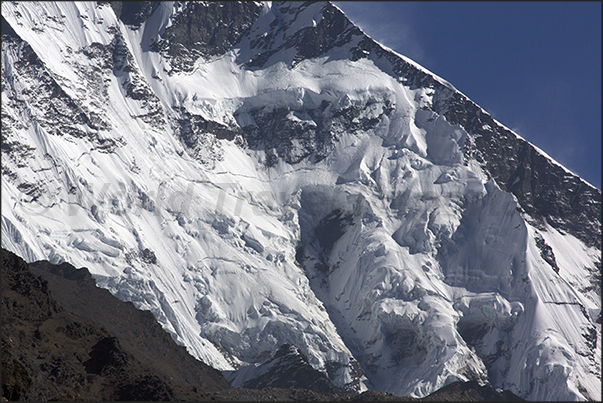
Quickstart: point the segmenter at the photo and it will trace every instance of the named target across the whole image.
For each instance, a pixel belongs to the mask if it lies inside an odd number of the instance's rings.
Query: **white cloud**
[[[419,40],[416,36],[412,21],[412,7],[410,3],[398,2],[375,2],[371,1],[349,2],[334,2],[335,5],[342,9],[349,19],[368,35],[380,43],[406,56],[419,63],[425,62],[426,54]]]

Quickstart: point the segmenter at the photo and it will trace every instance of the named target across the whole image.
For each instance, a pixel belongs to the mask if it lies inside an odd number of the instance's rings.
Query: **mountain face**
[[[44,259],[88,268],[99,286],[151,313],[172,338],[200,360],[241,380],[251,373],[259,376],[291,348],[291,360],[308,364],[340,389],[358,392],[370,389],[419,398],[455,381],[471,380],[508,390],[528,400],[601,400],[601,193],[497,121],[443,79],[370,39],[331,3],[271,2],[2,2],[2,246],[31,262]]]

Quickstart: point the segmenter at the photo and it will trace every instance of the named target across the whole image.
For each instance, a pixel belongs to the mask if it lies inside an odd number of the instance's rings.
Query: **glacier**
[[[44,259],[88,268],[99,285],[140,309],[150,310],[165,330],[193,356],[224,372],[245,371],[266,361],[283,345],[293,345],[337,386],[351,392],[372,389],[420,398],[456,380],[475,380],[508,390],[528,400],[601,400],[600,192],[488,115],[445,80],[369,38],[331,3],[245,2],[161,2],[127,15],[127,3],[91,2],[2,2],[2,246],[31,262]]]

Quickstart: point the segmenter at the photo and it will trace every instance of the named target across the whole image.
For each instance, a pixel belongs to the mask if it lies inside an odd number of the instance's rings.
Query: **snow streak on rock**
[[[2,2],[2,246],[31,261],[42,259],[88,267],[99,285],[141,309],[150,310],[162,326],[194,356],[243,382],[253,378],[272,385],[273,365],[311,365],[316,382],[355,391],[371,388],[403,395],[424,396],[455,380],[479,380],[535,401],[601,399],[600,246],[601,193],[498,122],[441,78],[368,38],[330,3],[232,2],[92,3]]]

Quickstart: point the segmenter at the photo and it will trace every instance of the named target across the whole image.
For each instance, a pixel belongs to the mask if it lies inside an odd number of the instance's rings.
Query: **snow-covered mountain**
[[[167,332],[199,359],[239,380],[260,373],[281,346],[290,345],[337,386],[351,391],[376,390],[422,397],[455,380],[476,380],[509,390],[529,400],[601,400],[601,192],[501,124],[444,80],[368,37],[331,3],[247,2],[2,2],[2,245],[30,262],[43,259],[88,267],[98,283],[119,298],[151,312]]]

